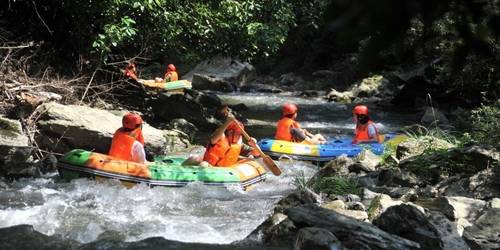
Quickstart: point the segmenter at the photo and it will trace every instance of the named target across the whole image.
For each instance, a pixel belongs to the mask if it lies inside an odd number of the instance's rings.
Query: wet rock
[[[252,84],[248,84],[241,87],[240,90],[242,92],[250,92],[269,93],[279,93],[283,92],[283,90],[275,86],[265,84],[253,83]]]
[[[422,136],[417,138],[410,138],[402,142],[397,146],[396,153],[396,159],[401,160],[406,159],[410,157],[422,154],[426,150],[439,150],[453,148],[453,144],[447,142],[441,139],[435,137],[429,136]]]
[[[304,80],[299,76],[293,73],[288,73],[281,75],[279,79],[279,85],[284,86],[296,86],[298,90],[301,89],[309,89],[304,85],[306,85]]]
[[[116,115],[107,111],[82,106],[70,105],[63,105],[56,103],[48,103],[41,105],[38,109],[43,115],[37,123],[40,134],[36,139],[39,146],[53,152],[64,153],[75,148],[80,148],[104,153],[108,152],[114,132],[121,126],[122,115]],[[151,155],[160,155],[169,152],[182,150],[188,146],[189,142],[185,135],[181,133],[167,130],[163,131],[144,124],[143,131],[146,143],[145,148],[147,153]]]
[[[282,212],[287,209],[293,207],[300,205],[318,203],[318,201],[317,196],[316,196],[310,192],[304,191],[297,191],[280,200],[275,208],[275,212]]]
[[[393,206],[389,208],[376,219],[373,222],[374,225],[386,231],[400,236],[407,239],[411,240],[420,244],[422,249],[469,249],[458,233],[455,226],[437,213],[432,216],[426,214],[422,208],[414,205],[402,204],[403,205]]]
[[[192,78],[192,85],[193,89],[200,90],[208,90],[224,92],[231,92],[236,91],[237,87],[229,82],[223,79],[207,75],[194,74]]]
[[[476,220],[472,226],[465,228],[463,236],[465,240],[473,250],[486,249],[500,249],[500,240],[499,236],[500,228],[500,208],[490,208]]]
[[[178,130],[188,135],[190,141],[192,141],[198,129],[195,125],[182,118],[178,118],[170,121],[169,126],[168,124],[168,129],[173,130]]]
[[[233,110],[236,111],[246,111],[248,110],[248,106],[246,104],[242,103],[238,103],[238,104],[228,106]]]
[[[286,213],[291,221],[296,225],[300,225],[303,227],[317,227],[326,229],[335,235],[345,247],[352,249],[419,249],[419,244],[412,241],[407,240],[395,235],[387,233],[368,223],[362,222],[356,220],[332,211],[313,205],[303,205],[286,210]]]
[[[34,230],[33,226],[29,225],[19,225],[5,228],[0,228],[0,249],[5,250],[29,249],[52,250],[58,250],[77,249],[76,243],[64,240],[56,236],[48,236]]]
[[[299,95],[301,97],[310,97],[308,98],[314,97],[318,97],[320,96],[320,92],[315,90],[304,90],[306,91],[302,91]]]
[[[193,88],[195,85],[195,80],[194,75],[203,76],[213,78],[219,81],[224,81],[229,83],[238,87],[244,85],[247,80],[250,76],[254,74],[255,70],[253,66],[246,62],[242,62],[236,59],[229,58],[225,57],[217,56],[199,63],[196,67],[186,74],[186,75],[182,78],[193,82]]]
[[[457,220],[461,218],[464,218],[470,221],[474,221],[486,206],[486,202],[481,200],[474,199],[465,197],[439,197],[433,201],[433,206],[437,207],[439,210],[451,220]]]
[[[450,125],[449,121],[443,113],[436,108],[430,107],[428,107],[425,111],[420,120],[421,123],[427,125],[427,126],[432,125],[434,126],[438,125],[441,127],[449,127]]]
[[[24,176],[33,176],[38,174],[38,170],[34,166],[30,157],[33,150],[33,148],[29,146],[28,137],[24,135],[20,121],[5,118],[0,116],[0,173],[4,174],[4,175],[13,177]]]
[[[335,89],[331,89],[331,91],[326,95],[326,99],[331,102],[343,103],[348,104],[346,103],[351,103],[354,98],[353,93],[349,91],[340,92]]]
[[[342,155],[331,161],[326,164],[316,175],[318,177],[325,177],[335,175],[335,174],[346,175],[349,173],[349,166],[354,164],[354,163],[353,159],[348,157],[344,155]]]
[[[325,229],[321,228],[310,227],[306,227],[299,230],[297,236],[294,246],[294,250],[307,250],[311,249],[324,250],[333,250],[342,249],[342,246],[339,240],[329,231]]]

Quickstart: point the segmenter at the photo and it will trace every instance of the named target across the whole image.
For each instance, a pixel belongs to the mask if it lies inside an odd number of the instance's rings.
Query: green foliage
[[[297,190],[302,191],[306,189],[307,187],[307,180],[303,171],[301,171],[295,176],[294,176],[292,184],[296,187]]]
[[[381,195],[378,195],[371,201],[369,207],[367,208],[367,212],[369,220],[372,220],[379,214],[380,210]]]
[[[332,195],[338,195],[355,194],[360,195],[362,190],[357,180],[351,177],[341,176],[333,176],[329,177],[324,177],[318,180],[314,183],[313,188],[316,192],[321,192],[326,193]]]
[[[496,103],[490,106],[482,106],[472,111],[470,117],[471,132],[465,135],[467,139],[467,137],[474,141],[481,143],[490,145],[494,146],[498,146],[500,141],[500,101],[497,101]]]

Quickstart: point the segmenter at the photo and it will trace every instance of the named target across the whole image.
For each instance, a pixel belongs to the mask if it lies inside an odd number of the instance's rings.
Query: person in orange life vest
[[[356,123],[355,131],[355,135],[352,143],[356,144],[364,142],[381,142],[377,127],[371,120],[368,115],[368,110],[367,106],[363,105],[359,105],[354,107],[353,112],[354,119]]]
[[[301,128],[300,124],[296,121],[298,108],[295,104],[291,103],[285,103],[282,107],[282,118],[278,121],[277,126],[275,137],[276,140],[282,140],[296,142],[302,142],[312,144],[321,144],[326,143],[326,139],[320,134],[313,134],[306,130]]]
[[[138,79],[136,72],[136,67],[134,63],[130,62],[127,66],[124,71],[124,75],[133,79],[136,80]]]
[[[256,141],[253,137],[248,142],[249,146],[243,143],[241,130],[238,125],[243,129],[243,124],[235,118],[230,109],[227,105],[223,105],[219,111],[219,116],[225,119],[224,123],[218,128],[214,132],[211,136],[210,141],[207,146],[203,160],[214,166],[229,166],[235,164],[241,154],[246,152],[254,156],[258,156],[258,153],[254,149],[256,146]]]
[[[144,144],[144,138],[142,132],[142,127],[143,121],[141,117],[137,114],[133,113],[126,113],[122,119],[122,127],[116,130],[114,134],[109,152],[109,155],[115,157],[125,160],[130,161],[141,163],[147,163],[145,155]]]
[[[157,77],[155,78],[155,82],[159,83],[162,82],[170,82],[179,80],[178,73],[177,74],[175,65],[171,64],[168,64],[167,66],[167,70],[165,73],[164,78]]]

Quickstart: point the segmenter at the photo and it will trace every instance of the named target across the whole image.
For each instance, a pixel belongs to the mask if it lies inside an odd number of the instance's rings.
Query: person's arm
[[[217,143],[224,135],[224,131],[226,130],[230,123],[234,121],[235,119],[235,117],[231,114],[229,114],[224,123],[212,133],[210,140],[210,143],[213,144]]]
[[[307,139],[307,135],[305,134],[303,129],[297,128],[291,128],[290,130],[290,134],[291,132],[293,138],[294,138],[298,141],[302,141]]]

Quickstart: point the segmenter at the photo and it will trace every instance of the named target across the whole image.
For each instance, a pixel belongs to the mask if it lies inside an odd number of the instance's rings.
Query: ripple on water
[[[233,188],[224,188],[207,186],[200,183],[193,183],[183,188],[150,188],[144,185],[137,185],[129,190],[115,180],[107,180],[102,182],[86,179],[79,179],[66,183],[53,176],[35,179],[23,179],[10,185],[9,190],[15,194],[30,194],[24,199],[28,202],[17,202],[0,198],[2,205],[0,209],[0,227],[7,227],[20,224],[32,224],[36,230],[49,235],[57,234],[70,239],[85,243],[104,238],[130,241],[159,236],[169,239],[187,242],[226,243],[242,239],[267,218],[280,198],[294,189],[293,183],[294,175],[303,171],[310,177],[315,170],[309,165],[298,162],[283,164],[284,174],[279,177],[269,175],[266,181],[258,184],[252,189],[246,192]]]

